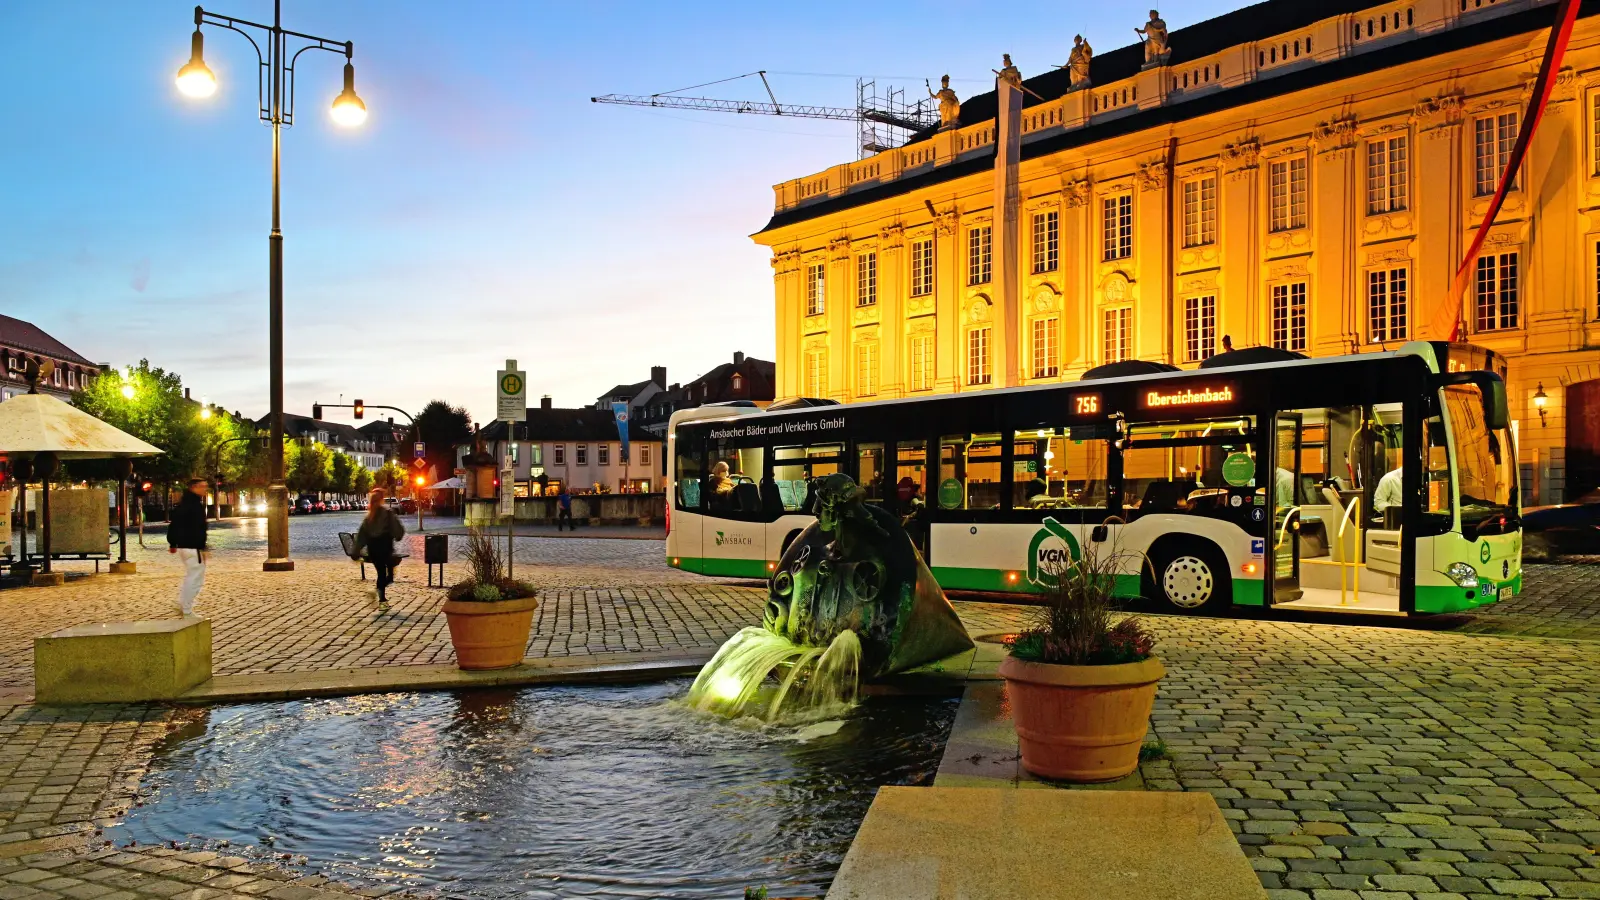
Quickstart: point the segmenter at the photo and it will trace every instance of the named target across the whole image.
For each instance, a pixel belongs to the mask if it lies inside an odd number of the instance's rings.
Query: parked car
[[[1523,558],[1528,561],[1553,561],[1560,555],[1600,554],[1600,495],[1590,494],[1573,503],[1529,508],[1523,511],[1521,519],[1524,538]]]
[[[417,511],[417,504],[415,499],[409,498],[404,498],[399,501],[399,512],[403,514],[415,514]]]
[[[342,511],[343,507],[340,501],[334,500],[326,501],[326,511],[333,512]]]

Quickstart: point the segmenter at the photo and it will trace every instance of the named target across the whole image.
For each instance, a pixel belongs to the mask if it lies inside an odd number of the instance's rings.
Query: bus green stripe
[[[738,577],[766,580],[770,575],[768,561],[756,559],[744,559],[689,557],[674,557],[677,561],[676,568],[709,576]]]

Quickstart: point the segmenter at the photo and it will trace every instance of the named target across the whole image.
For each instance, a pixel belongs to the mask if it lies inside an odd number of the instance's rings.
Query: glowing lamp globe
[[[346,63],[344,69],[344,89],[334,101],[330,113],[336,123],[345,127],[353,127],[361,125],[367,119],[367,112],[364,102],[357,96],[353,85],[354,75],[353,64]]]
[[[215,93],[217,86],[215,76],[203,61],[203,37],[198,27],[192,36],[191,59],[179,70],[176,80],[179,90],[188,97],[205,98]]]

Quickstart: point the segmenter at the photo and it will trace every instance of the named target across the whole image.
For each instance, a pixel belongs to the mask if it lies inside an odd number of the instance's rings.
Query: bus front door
[[[1302,471],[1303,415],[1299,412],[1281,412],[1275,419],[1273,477],[1266,489],[1271,505],[1273,526],[1267,538],[1272,586],[1272,603],[1281,604],[1301,599],[1303,593],[1300,583],[1300,541],[1301,511],[1298,502]]]

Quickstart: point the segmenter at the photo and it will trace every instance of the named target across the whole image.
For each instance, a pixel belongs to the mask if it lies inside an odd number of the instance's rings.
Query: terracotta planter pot
[[[466,600],[447,601],[444,607],[459,668],[466,670],[494,669],[511,667],[520,664],[524,656],[531,629],[533,613],[537,605],[535,596],[509,601],[485,602]]]
[[[1072,666],[1037,663],[1006,657],[998,672],[1006,681],[1024,768],[1045,778],[1085,782],[1118,780],[1136,769],[1158,682],[1166,672],[1157,658],[1129,664],[1094,666]]]

